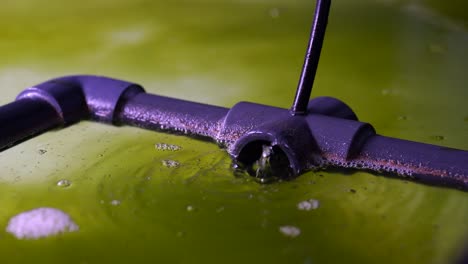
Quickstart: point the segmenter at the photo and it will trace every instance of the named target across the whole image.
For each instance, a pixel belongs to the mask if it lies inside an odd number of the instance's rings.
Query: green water
[[[364,173],[329,171],[307,173],[293,181],[262,185],[248,178],[234,178],[227,154],[211,143],[127,127],[113,127],[86,121],[71,127],[46,133],[0,153],[0,263],[128,263],[133,262],[190,263],[447,263],[454,260],[468,237],[468,193],[435,187]],[[84,0],[75,2],[26,0],[3,2],[0,11],[0,104],[9,103],[25,87],[61,75],[82,73],[105,75],[140,82],[149,92],[230,107],[240,99],[288,108],[292,100],[309,31],[315,1],[252,1],[230,0],[166,1]],[[468,19],[464,11],[468,6],[462,0],[444,4],[440,1],[336,1],[333,6],[313,96],[328,95],[337,97],[348,103],[361,119],[372,123],[380,134],[468,150],[468,88],[468,52]],[[55,207],[67,212],[80,227],[80,231],[34,241],[17,240],[4,230],[10,217],[24,211],[43,206]],[[309,211],[297,210],[297,203],[310,199],[319,200],[319,208]],[[287,237],[279,231],[281,226],[294,226],[301,230],[297,237]],[[182,148],[176,151],[164,151],[154,148],[157,143],[174,144]],[[61,179],[70,180],[70,187],[56,186]]]

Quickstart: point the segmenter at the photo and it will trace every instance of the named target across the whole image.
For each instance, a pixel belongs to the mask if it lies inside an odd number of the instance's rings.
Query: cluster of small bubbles
[[[163,167],[164,166],[168,168],[176,168],[180,166],[180,163],[174,160],[162,160]]]
[[[300,210],[307,211],[314,210],[320,207],[320,203],[318,200],[314,199],[310,199],[308,200],[302,201],[297,204],[297,208]]]
[[[156,142],[155,147],[157,150],[166,151],[178,151],[182,149],[182,147],[176,145],[164,143],[157,143]]]
[[[280,232],[284,235],[288,237],[292,237],[292,238],[296,237],[300,235],[301,231],[298,227],[292,226],[280,226],[279,229]]]
[[[68,214],[56,208],[52,208],[42,207],[43,208],[38,208],[18,214],[10,219],[7,226],[6,231],[14,235],[18,239],[36,239],[61,234],[59,233],[79,231],[78,225],[74,222]]]
[[[59,180],[56,184],[59,187],[68,187],[72,185],[70,184],[72,184],[70,180],[64,179]]]
[[[121,201],[119,200],[115,200],[115,199],[111,201],[110,204],[114,206],[117,206],[121,204]]]
[[[329,164],[345,167],[351,168],[368,169],[381,172],[385,171],[386,172],[394,173],[400,175],[411,176],[413,172],[411,169],[401,168],[401,164],[397,161],[387,160],[381,160],[380,164],[367,163],[367,162],[361,160],[348,162],[342,161],[338,159],[331,159]],[[396,163],[396,165],[392,167],[391,163]],[[423,167],[420,163],[417,167]]]
[[[40,149],[36,152],[38,152],[38,154],[42,155],[48,152],[47,151],[47,150],[44,149]]]

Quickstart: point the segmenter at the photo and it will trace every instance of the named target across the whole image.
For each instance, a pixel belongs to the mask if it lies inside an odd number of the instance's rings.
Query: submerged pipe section
[[[272,176],[293,177],[309,170],[327,167],[351,168],[390,173],[416,179],[426,183],[468,189],[468,151],[454,149],[403,140],[377,135],[370,124],[358,121],[351,108],[339,100],[331,97],[319,97],[309,101],[307,115],[291,116],[290,110],[276,107],[246,102],[235,104],[231,109],[155,95],[146,93],[140,85],[120,80],[96,76],[69,76],[51,80],[25,90],[17,98],[15,102],[0,107],[0,149],[4,149],[32,136],[51,129],[72,124],[85,119],[89,119],[116,125],[129,125],[157,131],[171,131],[198,137],[208,138],[226,148],[235,163],[249,171],[253,176],[266,179]],[[265,162],[269,164],[267,173],[260,171]]]

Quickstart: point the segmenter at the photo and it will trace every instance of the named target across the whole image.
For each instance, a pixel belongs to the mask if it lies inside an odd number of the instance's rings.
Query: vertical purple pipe
[[[328,20],[329,11],[331,3],[331,0],[317,0],[313,23],[302,70],[293,104],[290,112],[294,115],[303,115],[307,113],[307,107],[311,93],[317,69],[321,51]]]

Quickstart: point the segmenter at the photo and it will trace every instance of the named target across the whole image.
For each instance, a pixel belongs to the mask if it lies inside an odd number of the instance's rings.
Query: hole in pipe
[[[292,178],[293,174],[289,160],[285,152],[277,145],[273,145],[267,141],[259,140],[250,142],[243,147],[235,161],[235,168],[247,173],[262,183],[269,183],[278,180]]]

